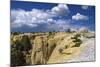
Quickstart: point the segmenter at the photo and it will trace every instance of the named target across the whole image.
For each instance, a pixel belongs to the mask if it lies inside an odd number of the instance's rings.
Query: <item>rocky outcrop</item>
[[[80,32],[81,33],[77,33],[73,32],[75,33],[59,32],[54,33],[50,32],[46,32],[48,33],[22,33],[24,34],[19,33],[15,34],[11,34],[11,62],[12,66],[16,66],[17,64],[17,66],[22,65],[28,65],[35,64],[33,65],[42,64],[57,63],[63,62],[64,59],[68,59],[67,60],[72,57],[73,57],[72,55],[80,53],[80,47],[83,42],[82,41],[82,37],[85,37],[91,33],[84,33]],[[92,32],[91,35],[91,37],[94,36]],[[88,36],[88,40],[89,38],[90,36]]]
[[[34,43],[32,45],[32,55],[31,56],[32,64],[45,64],[46,62],[45,53],[44,53],[46,49],[46,44],[43,39],[43,37],[37,36],[39,37],[35,37],[34,41],[33,39]]]
[[[11,42],[12,40],[11,45],[11,61],[12,65],[26,65],[30,64],[30,60],[31,62],[30,57],[31,52],[30,52],[32,48],[32,45],[31,45],[29,37],[26,35],[20,36],[22,35],[14,35],[14,36],[10,38],[12,39]],[[16,59],[15,60],[15,58],[16,58]]]
[[[16,65],[20,65],[27,64],[25,65],[32,64],[46,64],[53,50],[56,46],[56,44],[53,38],[49,35],[50,36],[46,35],[42,34],[43,35],[39,34],[39,35],[34,34],[36,35],[28,34],[18,34],[20,35],[15,35],[12,37],[11,38],[11,42],[12,46],[11,44],[11,49],[15,49],[16,50],[18,55],[13,54],[11,57],[15,56],[13,57],[15,57],[16,55],[19,60],[15,62],[12,62],[12,66],[13,65],[18,64]],[[16,52],[12,50],[11,54],[12,53],[15,52],[16,54]],[[22,55],[22,57],[17,56],[19,55]],[[16,59],[14,59],[12,58],[12,61]],[[21,63],[19,63],[19,61],[23,62]],[[25,61],[21,61],[22,59]],[[15,46],[17,47],[12,47]]]

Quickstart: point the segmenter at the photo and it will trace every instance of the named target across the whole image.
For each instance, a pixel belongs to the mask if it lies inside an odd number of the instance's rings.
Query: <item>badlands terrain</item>
[[[95,59],[95,36],[94,32],[84,31],[77,32],[73,31],[75,32],[40,32],[42,33],[38,32],[23,33],[13,32],[11,34],[11,65],[14,66],[31,65],[46,64],[63,63],[72,62],[89,61],[94,61]]]

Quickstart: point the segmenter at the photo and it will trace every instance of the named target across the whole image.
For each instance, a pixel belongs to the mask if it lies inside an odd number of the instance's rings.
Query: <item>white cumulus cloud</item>
[[[65,4],[58,4],[58,5],[52,8],[51,10],[53,14],[58,15],[67,15],[69,13],[69,9],[67,5]]]
[[[72,16],[72,19],[77,21],[80,20],[88,20],[89,19],[88,16],[83,15],[79,13],[77,13],[77,14]]]
[[[70,20],[67,20],[59,19],[57,20],[52,20],[52,23],[48,24],[48,28],[49,30],[62,31],[67,31],[68,28],[70,28],[71,30],[72,26],[70,24]]]
[[[41,24],[45,24],[43,23],[47,24],[46,23],[48,24],[49,23],[53,23],[56,21],[52,19],[54,18],[52,17],[56,17],[60,16],[65,15],[66,12],[66,15],[69,10],[67,5],[65,4],[57,4],[59,5],[52,8],[49,10],[36,9],[34,8],[30,11],[26,11],[21,9],[13,10],[11,10],[11,27],[16,28],[24,26],[32,27],[36,27]]]
[[[11,26],[14,27],[20,27],[24,25],[32,27],[36,27],[38,25],[36,24],[47,23],[45,21],[49,18],[53,17],[54,16],[50,14],[45,11],[36,9],[32,9],[31,11],[19,10],[11,10]]]

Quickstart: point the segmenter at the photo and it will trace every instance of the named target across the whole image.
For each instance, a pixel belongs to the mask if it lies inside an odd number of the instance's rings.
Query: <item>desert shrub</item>
[[[66,30],[68,31],[66,32],[69,32],[70,34],[71,30],[70,28]]]
[[[61,52],[62,54],[63,49],[61,48],[58,50],[60,54]]]
[[[80,38],[80,34],[76,34],[73,38],[72,36],[71,39],[78,39],[79,36]]]
[[[30,41],[32,38],[34,40],[36,36],[34,35],[30,35],[29,37]]]
[[[49,36],[52,35],[52,32],[49,32]]]
[[[72,37],[70,38],[74,40],[73,41],[79,38],[75,37]]]
[[[16,46],[16,50],[22,50],[22,44],[21,46],[20,42],[17,41],[15,44]]]
[[[18,32],[13,32],[10,34],[17,35],[20,33]]]
[[[77,34],[73,37],[71,38],[75,40],[72,41],[75,42],[75,45],[71,47],[80,47],[80,46],[82,43],[81,39],[77,38],[80,37],[80,34]]]
[[[83,42],[79,39],[78,38],[75,42],[75,45],[71,47],[80,47],[80,46],[82,43]]]
[[[30,38],[29,40],[28,36],[23,36],[21,41],[20,44],[22,45],[20,45],[23,51],[26,51],[32,48],[32,46],[30,42]]]
[[[64,49],[67,49],[68,47],[68,45],[66,45],[65,44]]]
[[[77,39],[79,37],[73,36],[75,37],[71,37],[71,39]]]
[[[25,64],[25,60],[23,55],[19,49],[18,51],[14,45],[12,45],[11,48],[11,66],[15,66],[24,65]]]
[[[80,47],[81,43],[82,42],[77,42],[77,44],[76,42],[74,46],[71,47]]]
[[[80,34],[76,34],[75,37],[80,37]]]
[[[71,39],[76,39],[73,37],[71,37]]]
[[[17,56],[18,56],[16,48],[13,47],[13,44],[11,47],[11,65],[18,65],[18,60]],[[15,58],[16,58],[16,59],[15,60]]]
[[[80,42],[82,40],[78,39],[74,39],[76,40],[73,40],[73,42]]]
[[[32,46],[30,42],[30,40],[27,35],[24,35],[21,40],[16,40],[16,42],[11,43],[11,66],[16,66],[23,65],[27,65],[29,63],[26,63],[26,61],[25,56],[26,56],[23,52],[23,51],[27,53],[30,49],[31,51]],[[29,52],[29,54],[30,54],[30,53]]]

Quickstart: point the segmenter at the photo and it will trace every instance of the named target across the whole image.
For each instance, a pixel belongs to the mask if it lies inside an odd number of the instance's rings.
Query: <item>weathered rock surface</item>
[[[91,37],[89,34],[91,33],[85,33],[84,36],[82,32],[80,33],[72,33],[60,32],[54,33],[50,32],[50,33],[48,32],[46,33],[27,33],[21,34],[21,33],[14,35],[16,34],[11,34],[11,62],[12,66],[18,65],[16,66],[22,65],[41,64],[57,63],[62,63],[68,60],[74,56],[74,57],[78,55],[79,54],[80,54],[82,48],[80,47],[82,47],[81,44],[83,44],[82,39],[82,37],[93,38],[94,36],[92,32]]]

